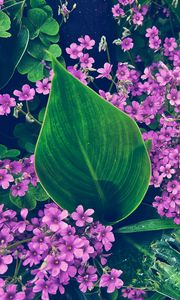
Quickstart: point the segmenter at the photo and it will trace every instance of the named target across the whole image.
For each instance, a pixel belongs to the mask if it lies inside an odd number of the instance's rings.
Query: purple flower
[[[33,235],[32,241],[35,248],[39,248],[39,250],[43,252],[47,250],[49,248],[50,244],[50,237],[46,236],[45,235],[39,228],[35,228],[33,231],[34,237]]]
[[[29,88],[31,87],[27,84],[26,84],[22,86],[22,91],[16,90],[14,90],[13,94],[19,98],[19,101],[26,101],[33,100],[35,95],[35,89],[33,88]]]
[[[81,227],[85,226],[86,223],[90,223],[93,222],[93,218],[91,217],[90,217],[94,212],[94,210],[93,209],[89,209],[85,211],[84,210],[83,206],[81,205],[79,205],[76,209],[76,211],[71,214],[72,219],[76,221],[76,226]]]
[[[171,100],[169,101],[171,105],[180,105],[180,91],[176,90],[178,89],[172,88],[168,94],[167,95],[167,99]]]
[[[11,234],[10,233],[10,229],[5,227],[1,229],[0,234],[0,249],[1,247],[5,248],[9,242],[13,241],[14,239],[13,235]]]
[[[122,280],[120,279],[119,278],[122,273],[122,271],[120,270],[112,269],[110,273],[111,274],[103,274],[101,277],[99,286],[102,287],[108,287],[107,290],[108,293],[112,293],[116,290],[114,289],[120,289],[123,285],[124,284]]]
[[[77,277],[77,282],[81,283],[80,284],[79,288],[84,294],[87,290],[92,290],[92,289],[94,285],[94,281],[95,283],[98,279],[97,273],[96,275],[97,270],[96,268],[92,266],[88,266],[87,268],[81,267],[78,271],[79,275]]]
[[[82,55],[83,57],[82,49],[83,51],[83,47],[76,44],[77,43],[72,43],[69,48],[66,48],[66,52],[69,54],[71,59],[76,59],[81,57]]]
[[[3,169],[0,169],[0,186],[4,189],[8,189],[9,185],[10,185],[9,183],[14,181],[14,180],[13,176],[7,173],[7,170]]]
[[[48,208],[50,209],[45,209],[45,214],[43,218],[42,217],[42,222],[48,225],[51,231],[55,232],[61,229],[63,229],[68,226],[67,223],[66,223],[63,221],[62,220],[66,219],[68,215],[68,211],[66,210],[61,211],[60,209],[52,207]]]
[[[6,290],[1,296],[1,300],[11,300],[9,299],[16,300],[24,300],[25,298],[25,292],[17,292],[17,286],[14,284],[8,284],[10,285],[6,286]]]
[[[11,112],[10,108],[11,110],[11,107],[15,107],[16,105],[15,99],[9,96],[11,95],[7,94],[3,94],[1,95],[0,96],[0,115],[6,115],[10,113]]]
[[[165,165],[167,166],[160,166],[160,170],[163,176],[164,177],[171,178],[172,176],[175,172],[175,171],[170,164]]]
[[[151,27],[153,28],[147,28],[146,31],[146,35],[145,36],[151,39],[154,39],[157,35],[158,37],[158,32],[159,32],[156,26]]]
[[[62,255],[49,255],[46,260],[47,264],[46,270],[52,271],[51,272],[51,274],[54,278],[55,277],[61,272],[59,271],[63,271],[66,272],[68,268],[68,265],[66,261],[65,260],[65,256],[67,255],[63,254],[60,254]]]
[[[168,38],[166,37],[164,41],[164,42],[163,46],[166,51],[167,48],[168,52],[170,52],[174,51],[174,50],[177,46],[177,44],[175,38]]]
[[[160,86],[164,86],[171,81],[172,77],[172,72],[166,68],[159,68],[159,73],[156,74],[157,81],[159,82]]]
[[[74,66],[68,66],[67,69],[73,76],[80,80],[83,84],[87,85],[87,80],[86,82],[87,77],[85,73],[84,73],[80,70],[79,70]]]
[[[121,43],[121,47],[124,52],[127,51],[128,51],[133,48],[134,44],[133,43],[133,39],[128,37],[126,38],[124,38]]]
[[[112,9],[113,17],[117,18],[116,17],[124,16],[125,14],[124,10],[122,8],[121,9],[119,4],[118,4],[117,4],[113,6]]]
[[[89,69],[92,68],[93,63],[95,62],[93,58],[88,56],[90,55],[88,54],[84,54],[81,58],[80,56],[81,68],[85,68]]]
[[[134,101],[132,101],[132,106],[128,105],[129,106],[126,106],[125,110],[131,117],[136,119],[138,121],[142,121],[142,111],[143,113],[142,107],[138,102]]]
[[[19,161],[12,161],[14,162],[10,162],[8,166],[7,167],[7,168],[11,174],[17,174],[21,172],[22,170],[22,163]]]
[[[28,180],[24,180],[20,182],[19,182],[14,185],[12,185],[11,190],[13,196],[15,197],[20,196],[18,197],[23,197],[26,193],[28,190],[28,185],[29,181]]]
[[[37,81],[36,84],[36,92],[40,94],[47,95],[49,94],[51,87],[51,83],[49,82],[49,78],[46,78],[41,81]]]
[[[73,261],[74,257],[77,258],[82,258],[83,256],[83,251],[82,246],[83,248],[84,244],[83,240],[76,236],[65,236],[67,237],[63,237],[62,242],[58,247],[61,252],[62,253],[66,255],[66,261]]]
[[[57,285],[50,280],[49,280],[40,279],[35,282],[35,286],[33,288],[33,292],[37,293],[41,292],[42,294],[41,296],[42,300],[49,300],[49,294],[55,295],[57,291]]]
[[[84,49],[91,50],[95,44],[95,41],[88,36],[90,35],[85,35],[84,37],[78,38],[79,43],[80,41],[80,46]]]
[[[28,245],[29,249],[27,252],[25,259],[23,263],[24,266],[28,265],[28,263],[31,268],[34,264],[35,265],[39,264],[42,258],[40,254],[39,255],[40,249],[36,247],[35,246],[31,241]]]
[[[112,65],[108,63],[105,63],[103,68],[101,68],[97,69],[97,72],[101,75],[99,75],[95,78],[104,78],[111,79],[111,75],[110,74],[112,70]]]
[[[11,264],[13,261],[13,259],[11,255],[0,255],[0,274],[2,274],[6,273],[7,269],[8,271],[8,267],[7,265]]]
[[[158,36],[154,36],[156,37],[149,39],[149,47],[154,50],[156,51],[159,50],[161,42],[161,40]]]
[[[136,12],[133,16],[132,21],[134,22],[132,23],[139,26],[143,24],[144,17],[143,16],[140,12]]]
[[[112,226],[107,226],[99,225],[97,229],[98,235],[98,240],[101,241],[104,246],[105,250],[108,251],[110,250],[112,246],[112,242],[116,241],[115,240],[114,235],[112,231]]]

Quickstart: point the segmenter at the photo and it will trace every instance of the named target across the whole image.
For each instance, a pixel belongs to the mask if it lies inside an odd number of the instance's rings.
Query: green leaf
[[[46,3],[46,1],[44,0],[30,0],[30,4],[32,8],[41,7],[45,5]]]
[[[44,77],[44,65],[40,62],[38,63],[37,63],[33,69],[29,72],[27,77],[29,81],[34,82],[39,81],[37,80],[42,80]]]
[[[141,232],[152,231],[170,229],[175,229],[179,227],[178,225],[174,223],[172,219],[150,219],[152,220],[147,220],[139,222],[138,223],[123,227],[118,229],[116,232],[121,233],[130,233]]]
[[[4,156],[7,151],[7,147],[1,144],[0,145],[0,159],[4,158],[3,157],[3,154]]]
[[[31,8],[33,9],[29,9],[27,15],[29,20],[33,25],[36,29],[40,29],[40,28],[45,22],[47,18],[47,14],[46,13],[43,9],[39,8]]]
[[[20,31],[17,35],[13,35],[12,37],[8,39],[3,41],[0,46],[0,70],[3,70],[3,72],[0,72],[0,88],[3,88],[9,81],[13,75],[15,71],[15,70],[22,58],[26,50],[29,40],[29,33],[27,29],[23,27],[22,27]]]
[[[165,235],[161,237],[161,233],[157,232],[149,233],[145,233],[131,234],[127,236],[123,234],[116,238],[115,246],[112,250],[113,254],[110,259],[109,263],[110,267],[121,269],[123,271],[122,278],[126,286],[131,286],[135,288],[141,288],[147,290],[155,291],[167,297],[179,300],[180,276],[180,269],[179,238],[177,232],[173,233],[170,235]]]
[[[20,155],[20,151],[16,149],[9,149],[11,150],[6,150],[8,151],[4,154],[3,158],[14,158]]]
[[[35,148],[35,146],[37,139],[39,131],[39,130],[36,125],[31,123],[32,124],[26,123],[21,123],[17,124],[14,130],[14,135],[17,139],[18,145],[22,148],[26,150],[31,153],[33,152],[27,150],[26,145],[28,144],[26,143],[31,143],[31,147],[33,144]]]
[[[0,38],[9,37],[11,36],[11,34],[7,32],[10,29],[11,25],[11,21],[8,15],[2,11],[0,9]]]
[[[54,57],[58,57],[61,56],[62,52],[60,47],[58,47],[60,46],[56,44],[52,44],[48,49],[48,52],[51,54],[53,54]],[[47,52],[44,57],[45,60],[48,61],[52,61],[52,55],[47,54]]]
[[[55,19],[51,18],[50,18],[41,26],[40,30],[41,32],[47,34],[47,35],[51,35],[53,36],[58,34],[59,30],[59,25]]]
[[[29,73],[37,64],[37,60],[31,56],[27,53],[26,52],[22,59],[19,65],[18,64],[18,68],[17,68],[19,73],[23,75]]]
[[[44,188],[54,201],[71,212],[81,203],[86,209],[91,207],[95,209],[96,217],[105,223],[114,223],[125,218],[133,212],[140,204],[148,188],[150,177],[150,162],[148,154],[139,129],[135,122],[127,115],[116,108],[103,99],[92,90],[84,85],[64,69],[64,67],[54,59],[53,64],[55,75],[52,83],[52,87],[43,125],[37,144],[35,154],[35,163],[38,176]]]
[[[27,51],[29,55],[30,55],[34,58],[40,60],[42,60],[44,58],[45,52],[45,48],[40,41],[36,39],[37,40],[31,41],[31,42],[28,47]]]
[[[164,300],[165,298],[165,296],[156,292],[157,293],[154,293],[150,298],[149,296],[149,300]]]

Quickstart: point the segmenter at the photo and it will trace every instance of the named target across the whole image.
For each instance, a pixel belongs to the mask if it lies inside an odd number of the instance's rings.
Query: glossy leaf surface
[[[84,85],[65,70],[59,62],[53,58],[53,67],[55,74],[53,79],[51,92],[43,124],[37,144],[35,156],[35,160],[36,170],[42,184],[53,200],[64,208],[72,211],[81,203],[86,208],[95,208],[96,217],[105,223],[115,223],[131,214],[138,206],[141,202],[147,190],[150,177],[150,163],[148,154],[139,129],[135,122],[127,115],[116,108],[104,100],[92,90]]]

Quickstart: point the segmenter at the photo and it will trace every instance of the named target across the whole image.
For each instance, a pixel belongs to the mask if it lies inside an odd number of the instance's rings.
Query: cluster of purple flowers
[[[89,209],[85,211],[81,204],[78,206],[75,212],[70,215],[67,211],[59,208],[55,203],[47,204],[38,212],[38,216],[28,220],[28,210],[24,208],[20,213],[20,217],[12,210],[4,210],[3,205],[0,206],[0,274],[3,274],[3,279],[0,280],[0,298],[3,300],[7,299],[28,300],[34,299],[36,293],[40,293],[42,300],[49,300],[49,294],[65,294],[65,286],[69,284],[72,280],[77,282],[79,289],[83,292],[90,291],[95,287],[106,287],[108,293],[112,293],[116,289],[120,289],[123,285],[123,281],[119,278],[122,273],[122,270],[110,269],[106,265],[110,250],[115,239],[111,226],[105,226],[98,222],[94,222],[92,216],[95,210]],[[11,271],[11,265],[15,266],[15,271],[10,277]],[[26,278],[27,272],[31,278],[27,280]],[[99,271],[97,265],[101,267]],[[8,270],[8,276],[5,275]]]
[[[113,17],[120,23],[121,18],[127,17],[126,18],[127,21],[128,19],[128,22],[136,27],[141,26],[143,25],[144,17],[147,14],[148,10],[148,6],[146,5],[140,5],[139,3],[138,7],[135,2],[137,1],[133,0],[118,0],[118,3],[113,6],[112,9]],[[129,4],[131,6],[131,10],[129,6]]]
[[[48,95],[50,91],[51,86],[51,82],[53,74],[51,70],[50,72],[50,76],[47,78],[42,79],[44,80],[38,81],[36,82],[36,86],[35,88],[31,88],[29,84],[25,84],[23,85],[21,90],[14,90],[13,93],[14,96],[12,97],[8,94],[0,94],[0,116],[7,115],[11,113],[11,108],[16,107],[17,103],[15,98],[13,97],[16,96],[20,102],[27,101],[32,101],[35,97],[36,93],[46,95]]]
[[[28,158],[21,159],[17,161],[11,161],[8,159],[0,160],[0,187],[3,189],[7,189],[10,187],[11,192],[14,197],[18,197],[16,196],[23,197],[29,189],[29,185],[36,186],[38,181],[39,181],[36,175],[34,165],[34,155],[32,155]]]
[[[125,288],[121,290],[122,296],[124,298],[134,300],[144,300],[146,296],[147,296],[145,291],[140,289],[129,288]]]

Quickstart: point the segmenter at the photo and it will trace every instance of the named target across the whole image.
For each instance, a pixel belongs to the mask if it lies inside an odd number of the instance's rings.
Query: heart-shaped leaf
[[[11,25],[11,21],[8,15],[2,11],[0,11],[0,38],[4,38],[12,36],[11,35],[11,34],[7,32],[10,29]]]
[[[51,92],[43,124],[37,144],[36,148],[35,159],[36,170],[40,180],[44,188],[54,201],[64,208],[73,211],[78,204],[83,204],[85,208],[95,208],[96,217],[105,223],[114,223],[125,218],[133,212],[141,202],[148,188],[150,177],[150,162],[148,154],[139,129],[135,122],[126,114],[122,112],[103,99],[92,90],[84,85],[65,70],[63,66],[53,58],[53,67],[55,75],[53,79]]]

